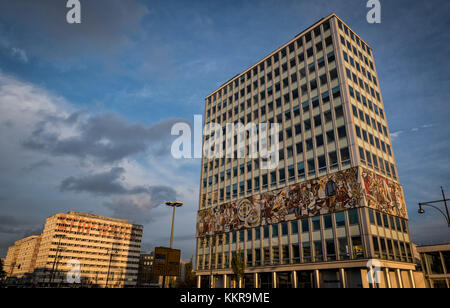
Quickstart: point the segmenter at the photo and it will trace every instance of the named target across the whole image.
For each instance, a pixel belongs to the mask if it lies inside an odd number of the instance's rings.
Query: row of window
[[[359,38],[355,33],[339,20],[338,21],[338,28],[345,33],[346,36],[351,38],[351,40],[357,44],[357,46],[361,47],[364,52],[366,52],[369,57],[373,56],[372,55],[371,49],[361,40]]]
[[[372,242],[374,246],[374,257],[379,259],[399,261],[413,263],[413,257],[411,251],[412,251],[411,244],[409,243],[393,239],[383,238],[384,237],[372,236]]]
[[[371,70],[374,71],[374,66],[372,61],[368,60],[369,59],[365,56],[353,46],[351,45],[349,41],[345,41],[344,37],[341,34],[341,42],[343,46],[343,47],[347,47],[348,50],[354,54],[356,60],[357,56],[360,59],[361,63],[354,61],[353,57],[350,56],[344,51],[345,58],[346,56],[347,64],[349,61],[351,65],[356,68],[359,73],[360,73],[371,82],[372,82],[375,87],[378,87],[378,83],[377,79],[374,74],[371,73],[368,68],[366,69],[362,63],[366,63],[366,67],[370,67]]]
[[[294,123],[296,119],[302,117],[301,112],[302,110],[304,117],[309,116],[309,112],[312,108],[313,113],[315,114],[319,113],[320,101],[318,96],[309,101],[309,100],[305,102],[300,106],[293,107],[292,112],[290,108],[284,112],[278,111],[276,115],[268,119],[268,123],[271,124],[275,123],[282,124],[292,120]],[[303,131],[307,132],[311,130],[313,123],[315,128],[321,128],[322,123],[326,124],[332,122],[333,119],[332,110],[328,110],[323,113],[323,120],[321,114],[314,116],[313,120],[309,119],[303,121],[304,125]],[[238,144],[242,143],[243,133],[239,131],[236,131],[232,141],[228,136],[228,139],[222,142],[222,150],[225,150],[225,156],[228,150],[233,144],[233,149],[237,148]],[[253,141],[258,151],[259,143],[258,137],[252,140],[249,140],[252,136],[251,132],[257,134],[259,130],[258,125],[255,125],[251,130],[247,130],[245,136],[247,143],[246,152],[241,152],[244,154],[240,157],[250,154],[250,141]],[[211,133],[205,135],[205,141],[212,139],[211,144],[213,144],[210,149],[212,153],[216,146],[213,137],[217,135],[221,131],[211,131]],[[335,107],[335,119],[337,120],[344,117],[342,105]],[[328,90],[321,94],[322,104],[324,105],[330,103],[330,96]],[[337,100],[341,95],[339,86],[332,90],[332,95],[334,100]],[[302,131],[302,123],[297,123],[294,128],[296,135],[300,135]],[[289,124],[286,130],[286,138],[288,139],[292,137],[293,133],[292,127]],[[222,137],[227,137],[227,126],[225,125],[222,129]],[[279,143],[285,140],[283,130],[279,134]],[[273,109],[273,101],[268,104],[270,113]],[[261,107],[261,114],[265,116],[266,107]],[[234,157],[237,157],[238,149],[234,150]],[[281,100],[279,104],[277,101],[277,108],[281,106]],[[239,123],[244,125],[248,123],[243,122]],[[235,125],[240,124],[236,121]],[[248,116],[251,118],[251,112]],[[243,121],[244,117],[240,120]],[[345,131],[345,128],[341,128]],[[246,119],[250,121],[251,119]],[[269,139],[270,144],[271,139]]]
[[[296,244],[250,249],[241,252],[241,258],[245,261],[247,267],[270,265],[311,263],[316,262],[330,262],[339,260],[360,259],[365,258],[362,240],[361,236],[351,236],[350,240],[346,237],[341,237],[336,240],[332,238],[321,241],[304,242],[301,244]],[[231,255],[227,254],[214,254],[211,261],[209,254],[198,256],[198,269],[231,268],[230,262],[237,252],[232,250]]]
[[[209,104],[213,101],[222,97],[222,91],[224,96],[226,96],[227,92],[233,90],[233,86],[238,89],[240,82],[241,88],[247,79],[247,82],[251,81],[253,74],[253,78],[258,78],[258,74],[265,71],[268,68],[272,66],[272,64],[277,63],[282,59],[287,58],[289,52],[289,55],[294,54],[298,54],[298,58],[301,63],[305,60],[305,52],[307,58],[311,57],[313,53],[312,47],[307,49],[306,47],[313,39],[312,32],[314,32],[314,39],[316,51],[324,50],[321,41],[321,32],[320,25],[312,31],[298,38],[288,46],[282,49],[261,63],[248,70],[247,72],[236,78],[227,85],[207,98],[207,103]],[[326,32],[331,28],[328,21],[323,24],[323,32],[328,34],[324,39],[326,47],[332,45],[332,40],[329,32]],[[294,57],[289,60],[291,67],[294,66],[293,61]],[[305,39],[305,43],[303,43],[303,38]]]
[[[291,165],[286,168],[282,168],[277,171],[273,171],[267,174],[263,174],[254,178],[227,186],[216,191],[214,195],[218,193],[219,200],[215,200],[208,194],[203,194],[202,197],[201,208],[212,205],[214,201],[224,201],[250,194],[259,192],[269,188],[269,174],[270,176],[270,186],[276,189],[280,185],[306,179],[306,176],[310,177],[315,176],[317,171],[321,174],[325,174],[329,166],[330,172],[339,170],[338,157],[338,152],[333,151],[325,155],[318,156],[317,161],[313,158],[309,159],[305,162],[300,162],[296,165]],[[342,167],[350,166],[350,154],[348,148],[344,148],[339,151],[340,155]],[[212,177],[209,177],[209,186],[212,186]],[[220,183],[217,178],[215,184],[217,185]],[[221,182],[224,183],[224,178],[221,176]],[[206,184],[203,180],[203,187],[206,188]]]
[[[229,108],[232,104],[252,93],[252,86],[248,85],[246,89],[242,89],[238,92],[219,103],[206,111],[207,123],[211,115],[217,117],[217,122],[225,121],[228,114],[228,119],[239,114],[239,106],[242,113],[245,108],[251,109],[253,104],[257,104],[258,102],[270,97],[284,89],[289,87],[289,83],[294,84],[300,81],[301,86],[294,88],[291,93],[283,95],[285,104],[290,103],[292,94],[292,101],[303,95],[307,95],[308,91],[312,91],[327,84],[328,79],[334,81],[337,77],[337,71],[335,68],[330,70],[330,77],[328,78],[326,72],[321,74],[317,79],[315,75],[308,83],[305,79],[307,75],[306,69],[310,75],[316,73],[316,64],[318,74],[321,69],[325,67],[325,58],[321,57],[317,61],[309,64],[307,68],[300,68],[297,72],[295,59],[290,61],[291,65],[290,67],[291,71],[289,76],[280,81],[276,82],[273,86],[269,86],[253,96],[253,99],[247,99],[246,104],[242,101],[239,105],[235,105],[233,109]],[[260,83],[261,88],[266,82],[266,77],[261,77],[258,85],[258,81],[253,82],[253,91],[257,92]],[[329,67],[335,60],[334,50],[327,55],[327,61]],[[280,71],[278,67],[274,71],[275,78],[280,75]],[[267,73],[267,82],[272,81],[272,73]],[[283,73],[289,70],[283,64],[282,69]],[[277,102],[281,103],[281,97]],[[254,118],[258,118],[257,113]]]
[[[369,220],[372,225],[374,225],[395,231],[400,232],[402,232],[408,234],[408,229],[406,220],[396,216],[394,216],[371,209],[369,209]]]
[[[398,180],[396,172],[395,166],[382,158],[374,154],[367,150],[365,151],[363,148],[359,147],[359,152],[360,160],[362,164],[374,169],[395,180]]]

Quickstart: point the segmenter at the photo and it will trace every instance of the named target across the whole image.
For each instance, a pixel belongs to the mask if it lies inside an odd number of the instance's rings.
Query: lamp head
[[[184,206],[184,203],[180,202],[167,202],[165,203],[167,206],[174,207],[180,207]]]
[[[419,207],[418,213],[420,214],[424,214],[425,213],[425,209],[424,211],[421,205]]]

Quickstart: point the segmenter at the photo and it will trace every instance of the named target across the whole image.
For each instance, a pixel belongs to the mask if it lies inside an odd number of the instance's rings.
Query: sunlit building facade
[[[68,277],[75,278],[75,275],[69,275],[79,263],[80,275],[79,283],[85,286],[92,286],[113,288],[132,287],[136,286],[137,282],[140,252],[143,230],[143,226],[131,224],[126,220],[112,218],[77,212],[70,212],[65,214],[61,213],[47,218],[42,236],[36,263],[36,283],[41,285],[59,286],[74,283]]]
[[[417,251],[420,255],[421,266],[425,276],[427,287],[434,288],[450,288],[450,244],[443,244],[439,245],[435,245],[421,246],[417,247]]]
[[[265,170],[261,168],[263,160],[246,154],[244,158],[203,157],[202,164],[197,230],[196,264],[199,287],[293,287],[297,288],[332,287],[416,287],[415,271],[408,225],[408,217],[402,189],[398,180],[397,170],[372,51],[370,47],[336,15],[332,14],[300,33],[290,41],[207,96],[205,102],[205,124],[215,123],[224,127],[228,123],[258,123],[279,124],[279,163],[275,169]],[[246,266],[244,280],[236,281],[231,266],[231,259],[240,252]],[[247,132],[244,143],[238,142],[236,136],[227,140],[248,154],[253,141]],[[377,280],[371,283],[367,278],[372,265],[381,269]],[[209,149],[211,136],[205,135],[203,141],[205,154],[214,148]]]
[[[24,276],[31,275],[34,271],[37,255],[40,243],[41,235],[34,235],[22,239],[15,242],[13,246],[9,247],[5,261],[5,271],[8,277],[23,278]]]

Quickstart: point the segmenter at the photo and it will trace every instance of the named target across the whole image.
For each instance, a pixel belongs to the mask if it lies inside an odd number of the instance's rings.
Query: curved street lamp
[[[419,208],[418,213],[420,214],[424,214],[425,212],[426,211],[422,208],[425,206],[428,206],[433,208],[439,211],[445,218],[449,227],[450,227],[450,217],[448,208],[447,201],[450,201],[450,199],[446,199],[446,198],[443,187],[441,187],[442,194],[443,196],[443,200],[434,201],[419,203]],[[446,212],[445,212],[436,206],[432,205],[436,203],[442,203],[440,202],[444,202],[444,204]]]

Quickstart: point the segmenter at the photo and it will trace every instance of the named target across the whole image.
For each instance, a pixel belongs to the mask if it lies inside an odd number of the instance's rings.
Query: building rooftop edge
[[[59,215],[71,215],[89,218],[104,220],[113,222],[129,224],[135,226],[139,227],[143,227],[143,225],[131,223],[129,220],[125,219],[114,218],[110,217],[93,214],[74,211],[70,211],[66,213],[57,213],[49,217],[53,217]]]
[[[332,13],[322,18],[316,22],[312,25],[306,28],[298,34],[296,35],[290,40],[289,41],[268,54],[254,64],[250,66],[226,81],[213,91],[206,95],[206,98],[210,96],[226,85],[228,83],[240,75],[244,74],[251,69],[267,59],[269,57],[276,52],[280,50],[286,46],[293,40],[300,36],[309,31],[313,28],[318,24],[332,18],[333,17],[335,17],[342,22],[342,23],[348,25],[333,12]],[[372,50],[372,49],[369,44],[353,31],[356,36],[362,41],[366,44],[366,46]]]

